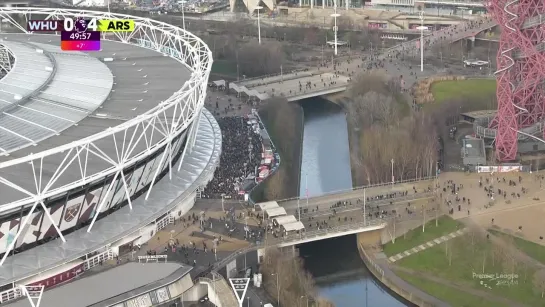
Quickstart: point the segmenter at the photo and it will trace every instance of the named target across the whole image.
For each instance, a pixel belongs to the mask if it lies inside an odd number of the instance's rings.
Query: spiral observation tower
[[[81,272],[147,241],[158,231],[191,209],[199,193],[213,177],[221,151],[221,131],[213,116],[204,107],[208,79],[212,63],[212,53],[201,39],[178,27],[150,19],[114,13],[50,8],[0,7],[0,304],[21,297],[18,285],[42,285],[47,288],[76,276]],[[101,32],[101,51],[87,53],[61,50],[59,35],[27,32],[27,20],[63,20],[67,18],[134,20],[134,32]]]
[[[543,140],[545,131],[542,126],[545,119],[545,0],[493,0],[488,2],[488,10],[501,28],[501,35],[497,61],[498,70],[496,70],[498,111],[495,117],[490,123],[488,127],[495,130],[495,146],[497,160],[504,162],[516,160],[518,140],[525,139]]]

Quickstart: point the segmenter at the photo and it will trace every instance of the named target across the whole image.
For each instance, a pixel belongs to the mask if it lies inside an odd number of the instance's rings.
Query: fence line
[[[388,277],[384,270],[376,263],[373,260],[367,253],[364,248],[362,244],[358,244],[358,250],[362,259],[366,266],[376,279],[378,279],[380,282],[400,296],[404,298],[414,304],[418,306],[425,307],[431,307],[436,306],[423,299],[417,294],[404,290],[393,281],[392,278]]]

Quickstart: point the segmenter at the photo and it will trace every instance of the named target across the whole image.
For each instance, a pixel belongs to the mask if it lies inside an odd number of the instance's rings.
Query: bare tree
[[[239,61],[241,73],[251,77],[280,72],[281,66],[284,62],[284,53],[281,44],[276,42],[267,42],[262,44],[254,43],[250,43],[243,45],[239,52],[240,63]]]
[[[264,260],[260,268],[262,275],[263,273],[264,287],[273,297],[278,296],[281,306],[288,306],[301,307],[306,306],[306,301],[303,302],[302,297],[306,297],[310,301],[316,301],[315,306],[329,306],[327,300],[317,297],[312,277],[304,268],[301,259],[297,257],[292,253],[282,253],[278,248],[267,248]]]
[[[337,23],[338,31],[344,32],[345,31],[352,30],[354,27],[354,23],[352,19],[348,16],[339,16],[341,17],[337,17]],[[333,18],[331,21],[331,25],[333,28],[335,22]]]

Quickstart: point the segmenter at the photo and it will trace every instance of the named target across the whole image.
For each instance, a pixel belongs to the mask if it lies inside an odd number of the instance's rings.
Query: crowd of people
[[[255,169],[260,165],[262,156],[262,142],[260,134],[254,130],[244,117],[239,116],[218,118],[217,120],[222,132],[222,150],[220,158],[220,163],[216,170],[213,178],[208,184],[202,194],[202,198],[221,198],[223,197],[227,199],[236,198],[243,182],[247,178],[255,175]]]

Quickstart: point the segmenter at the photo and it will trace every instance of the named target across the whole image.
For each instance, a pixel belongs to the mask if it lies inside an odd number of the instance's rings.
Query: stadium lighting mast
[[[183,0],[181,1],[179,2],[181,2],[182,14],[182,21],[184,31],[186,29],[185,24],[185,8],[184,4],[188,1]]]
[[[427,27],[424,26],[424,12],[422,11],[419,12],[419,17],[421,22],[421,26],[416,28],[420,30],[421,37],[420,35],[420,45],[421,63],[421,72],[423,72],[424,64],[424,30],[427,30]]]
[[[337,13],[337,0],[334,0],[334,13],[330,16],[334,18],[334,25],[333,29],[334,33],[334,45],[335,43],[334,49],[334,53],[336,57],[338,53],[338,34],[337,17],[340,17],[341,15]]]
[[[260,10],[264,8],[261,6],[256,6],[255,8],[257,11],[258,30],[258,43],[261,44],[261,40],[260,23]]]

